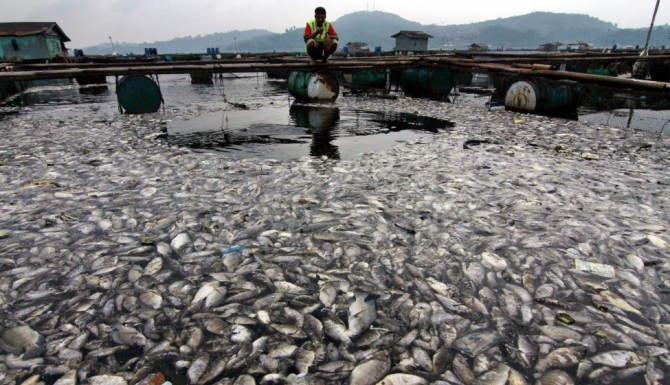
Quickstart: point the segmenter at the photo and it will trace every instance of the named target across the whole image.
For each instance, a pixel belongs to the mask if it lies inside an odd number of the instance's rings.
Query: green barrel
[[[571,86],[564,84],[551,84],[541,80],[535,79],[519,79],[510,82],[505,92],[505,97],[504,101],[506,109],[521,112],[527,112],[548,115],[556,115],[575,114],[578,106],[579,98],[579,92]]]
[[[453,78],[451,72],[445,68],[415,67],[417,68],[408,68],[401,71],[400,82],[403,92],[409,96],[418,97],[427,97],[435,99],[442,99],[447,97],[453,86]]]
[[[162,96],[159,86],[151,79],[142,75],[129,75],[124,77],[118,82],[116,90],[118,102],[125,112],[132,114],[150,113],[158,111],[162,101]]]
[[[386,87],[387,79],[387,71],[384,69],[355,69],[353,70],[345,70],[342,75],[343,79],[343,85],[348,88],[354,90],[379,89],[383,89]]]
[[[327,71],[292,71],[289,76],[288,81],[288,87],[290,94],[298,100],[309,101],[334,101],[337,97],[339,93],[339,82],[335,75]]]

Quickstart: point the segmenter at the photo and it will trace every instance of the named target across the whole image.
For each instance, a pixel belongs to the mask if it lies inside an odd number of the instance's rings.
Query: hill
[[[390,36],[402,30],[422,31],[434,36],[429,41],[429,49],[466,49],[471,43],[484,43],[495,49],[532,49],[549,42],[573,43],[584,41],[598,47],[610,47],[616,43],[619,47],[644,45],[647,30],[643,28],[637,29],[621,29],[615,24],[586,15],[543,12],[460,25],[425,25],[404,19],[397,15],[379,11],[362,11],[345,15],[333,21],[343,47],[347,42],[366,42],[371,48],[380,47],[384,50],[392,50],[396,41]],[[243,52],[304,51],[302,39],[303,26],[286,29],[284,33],[273,33],[263,30],[233,31],[202,36],[177,38],[173,40],[149,43],[122,43],[116,45],[116,52],[142,53],[144,47],[156,47],[160,53],[176,52],[183,53],[204,53],[208,47],[217,47],[223,52]],[[670,25],[655,26],[651,46],[664,46],[670,34]],[[111,52],[110,43],[83,49],[90,54]]]

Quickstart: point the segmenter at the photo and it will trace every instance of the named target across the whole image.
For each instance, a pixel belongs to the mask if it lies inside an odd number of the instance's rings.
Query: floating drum
[[[336,77],[331,73],[327,71],[308,72],[298,71],[293,71],[289,74],[288,83],[288,87],[290,94],[298,100],[311,101],[334,101],[337,97],[339,93],[339,83]]]
[[[386,87],[387,77],[387,71],[384,69],[357,69],[353,70],[347,70],[343,71],[343,84],[344,86],[353,90],[378,89],[383,89]]]
[[[448,96],[453,86],[453,78],[451,72],[445,68],[434,68],[418,67],[405,69],[401,72],[400,81],[401,86],[404,93],[410,96],[417,97],[426,97],[434,99],[443,99]]]
[[[159,86],[151,79],[142,75],[129,75],[124,77],[118,82],[116,90],[118,103],[126,113],[134,114],[149,113],[156,112],[159,108],[162,102],[162,96]]]
[[[578,98],[577,92],[573,90],[570,86],[562,84],[551,84],[538,80],[518,80],[510,83],[505,93],[504,103],[507,110],[534,113],[545,115],[563,115],[576,113]]]

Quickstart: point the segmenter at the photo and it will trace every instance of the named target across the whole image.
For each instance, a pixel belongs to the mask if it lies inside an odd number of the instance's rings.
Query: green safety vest
[[[323,32],[315,37],[314,40],[318,42],[324,42],[325,39],[327,35],[330,25],[329,21],[324,21],[323,26]],[[312,33],[316,32],[317,26],[316,21],[317,20],[313,19],[308,22],[310,26]]]

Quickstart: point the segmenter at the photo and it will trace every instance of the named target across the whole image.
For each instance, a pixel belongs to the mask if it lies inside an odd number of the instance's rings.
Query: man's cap
[[[326,13],[326,12],[325,8],[321,7],[317,7],[315,10],[315,15],[325,15]]]

